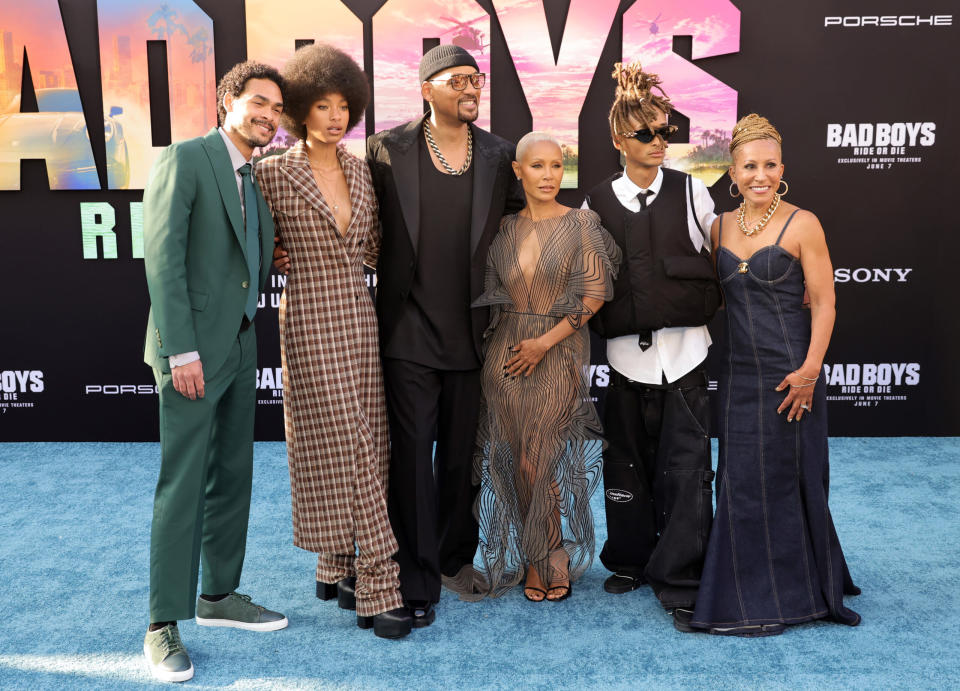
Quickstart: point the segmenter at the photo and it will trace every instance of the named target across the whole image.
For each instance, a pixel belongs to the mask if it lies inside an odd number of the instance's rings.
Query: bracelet
[[[809,378],[799,374],[797,370],[791,373],[806,381],[810,381],[814,382],[818,380],[819,378],[819,373],[818,376],[813,378]]]
[[[814,381],[806,384],[796,385],[790,385],[790,388],[805,388],[814,386],[816,382]]]

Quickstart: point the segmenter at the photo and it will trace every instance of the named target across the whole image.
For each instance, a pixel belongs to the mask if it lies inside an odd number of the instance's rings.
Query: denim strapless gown
[[[785,376],[803,364],[811,336],[811,312],[801,306],[805,288],[801,262],[779,244],[794,215],[789,217],[775,244],[763,247],[745,261],[722,246],[717,253],[717,268],[725,298],[727,321],[726,370],[720,380],[719,460],[716,487],[717,505],[692,625],[738,635],[767,635],[783,631],[783,626],[826,617],[850,625],[858,624],[861,616],[843,605],[843,594],[859,594],[850,576],[828,506],[829,471],[825,385],[821,379],[815,386],[811,412],[805,412],[800,421],[787,422],[787,413],[775,412],[787,393],[774,391]]]

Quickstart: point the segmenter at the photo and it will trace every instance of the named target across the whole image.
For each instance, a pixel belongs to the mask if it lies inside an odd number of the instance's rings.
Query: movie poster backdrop
[[[321,40],[338,45],[365,67],[374,89],[371,105],[345,146],[362,156],[364,136],[415,118],[422,110],[416,67],[423,52],[439,42],[463,45],[489,75],[478,124],[514,142],[531,129],[548,129],[561,140],[566,161],[561,202],[579,206],[586,191],[619,168],[605,120],[614,90],[610,74],[615,61],[636,59],[662,76],[681,130],[669,148],[667,165],[689,172],[709,185],[718,211],[735,208],[727,177],[729,132],[739,115],[764,113],[781,129],[790,201],[817,213],[826,231],[834,267],[839,318],[821,376],[827,380],[831,434],[838,436],[960,435],[957,352],[960,322],[951,303],[960,263],[957,217],[951,212],[960,100],[946,75],[960,60],[960,39],[951,3],[889,1],[766,3],[756,0],[426,0],[0,0],[0,380],[0,440],[154,440],[158,438],[156,388],[142,355],[148,300],[143,271],[142,190],[156,155],[167,143],[203,134],[216,124],[216,80],[235,63],[249,57],[281,67],[299,45]],[[273,273],[260,301],[257,440],[282,440],[282,382],[276,314],[285,279]],[[610,377],[602,343],[595,339],[589,377],[600,406]],[[724,332],[722,311],[710,326],[715,343],[708,361],[712,391],[716,390]],[[282,130],[269,148],[287,147],[294,140]]]

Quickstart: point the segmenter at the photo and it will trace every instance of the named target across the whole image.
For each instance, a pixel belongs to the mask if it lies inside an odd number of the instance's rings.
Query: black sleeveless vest
[[[689,235],[685,186],[690,187],[692,200],[692,181],[687,174],[664,168],[662,186],[655,200],[648,209],[634,213],[626,209],[615,196],[611,183],[623,173],[618,173],[591,190],[586,197],[589,208],[598,213],[604,228],[609,232],[623,252],[623,262],[614,285],[614,296],[589,322],[592,329],[603,338],[635,334],[667,327],[702,326],[710,321],[720,304],[720,289],[707,249],[696,252]]]

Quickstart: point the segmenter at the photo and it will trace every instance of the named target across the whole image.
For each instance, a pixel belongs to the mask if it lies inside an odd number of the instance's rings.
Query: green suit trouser
[[[215,595],[233,591],[238,587],[244,558],[252,483],[254,420],[256,397],[256,335],[252,325],[239,333],[223,366],[210,377],[204,372],[205,396],[192,401],[174,390],[171,374],[153,369],[159,390],[160,416],[161,464],[154,502],[150,562],[150,623],[194,618],[199,567],[202,561],[202,592]]]

